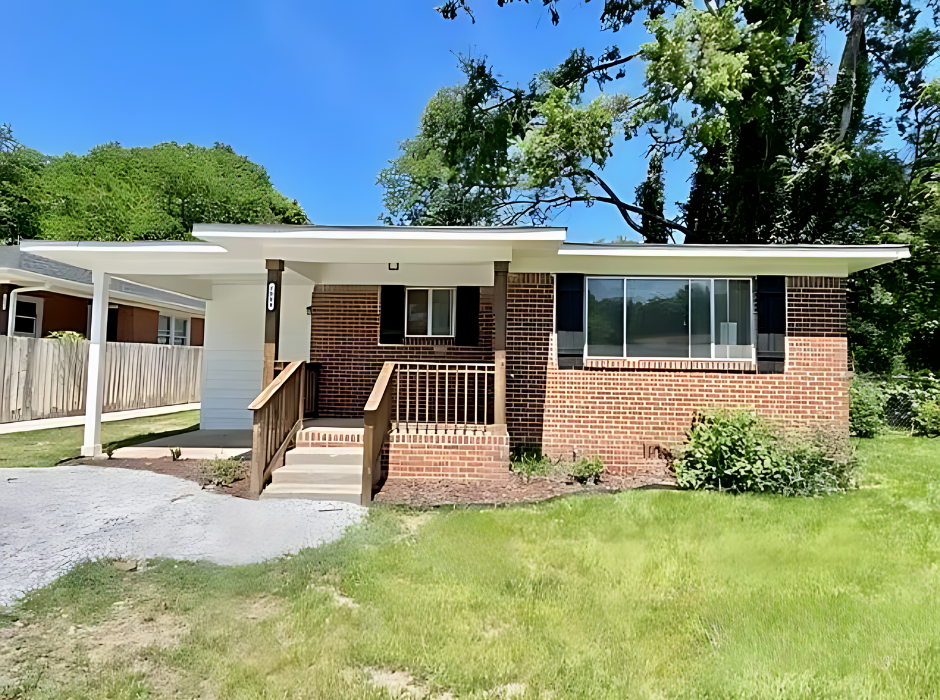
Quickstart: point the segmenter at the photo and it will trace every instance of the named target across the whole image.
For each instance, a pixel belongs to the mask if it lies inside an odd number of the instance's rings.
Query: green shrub
[[[853,435],[865,438],[874,438],[881,430],[884,423],[884,407],[882,401],[882,394],[878,386],[868,379],[861,377],[856,377],[852,383],[850,391],[850,430]]]
[[[728,491],[733,493],[754,492],[775,493],[788,496],[812,496],[842,491],[854,485],[855,460],[848,453],[848,447],[843,441],[821,433],[809,440],[796,441],[785,438],[752,413],[723,411],[696,415],[686,441],[672,461],[679,488]]]
[[[555,466],[551,459],[541,453],[540,449],[523,449],[516,452],[511,459],[510,466],[512,471],[522,474],[527,480],[534,476],[545,476],[553,472]]]
[[[237,458],[216,458],[216,459],[204,461],[201,465],[201,469],[203,474],[210,483],[217,485],[229,485],[245,477],[248,471],[248,463]]]
[[[85,339],[85,337],[82,333],[75,331],[53,331],[46,335],[46,339],[52,339],[70,342],[77,342]]]
[[[580,483],[597,483],[604,469],[602,461],[599,457],[583,457],[568,465],[568,474],[576,481]]]
[[[914,432],[919,435],[924,435],[933,438],[940,436],[940,402],[933,400],[920,404],[915,410],[913,424]]]

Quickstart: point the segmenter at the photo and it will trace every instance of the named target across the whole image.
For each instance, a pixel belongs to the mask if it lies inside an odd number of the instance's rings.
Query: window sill
[[[661,371],[715,371],[738,372],[756,372],[756,364],[748,359],[642,359],[620,358],[589,358],[584,361],[584,369],[652,370]]]

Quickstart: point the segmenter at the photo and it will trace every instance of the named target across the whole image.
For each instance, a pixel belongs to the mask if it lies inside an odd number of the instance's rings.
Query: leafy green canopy
[[[115,143],[98,146],[82,156],[70,154],[50,158],[15,143],[7,127],[8,146],[0,151],[0,236],[7,241],[29,238],[88,240],[182,239],[189,237],[194,223],[306,223],[307,217],[298,203],[278,193],[264,168],[235,153],[231,147],[217,142],[213,148],[165,143],[149,148],[124,148]]]
[[[524,89],[500,82],[485,59],[461,59],[466,82],[438,93],[430,102],[416,136],[401,144],[402,152],[380,175],[391,223],[546,223],[564,206],[613,204],[646,242],[661,242],[678,232],[685,243],[844,243],[904,242],[912,247],[912,259],[854,276],[850,328],[857,368],[883,372],[899,365],[940,368],[940,268],[938,264],[940,83],[928,83],[923,73],[939,52],[938,0],[745,0],[670,1],[662,0],[604,0],[599,28],[615,32],[633,22],[644,22],[652,40],[637,47],[610,46],[596,59],[577,47],[562,65],[537,75]],[[616,195],[617,184],[601,178],[617,136],[650,140],[648,175],[629,204]],[[690,156],[695,166],[679,221],[665,221],[662,214],[669,160]],[[609,90],[632,60],[644,62],[644,93],[633,97],[606,94],[586,105],[581,102],[589,79]],[[876,83],[899,96],[896,113],[880,116],[866,109],[869,90]],[[846,34],[835,66],[824,53],[824,33],[833,26]],[[437,9],[448,20],[472,12],[472,0],[451,0]],[[561,21],[560,7],[552,0],[542,0],[555,24]],[[885,136],[896,128],[904,147],[888,148]]]

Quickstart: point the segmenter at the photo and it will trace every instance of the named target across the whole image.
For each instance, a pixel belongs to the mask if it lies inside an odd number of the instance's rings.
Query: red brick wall
[[[847,307],[845,279],[822,277],[787,277],[787,335],[803,337],[844,337],[846,333]]]
[[[513,273],[508,276],[507,308],[507,425],[513,446],[538,445],[542,443],[543,415],[546,397],[546,384],[554,317],[554,283],[551,274]]]
[[[849,374],[846,370],[847,350],[846,338],[788,337],[785,374],[743,374],[700,372],[602,371],[549,370],[543,450],[556,458],[571,458],[576,450],[578,455],[599,455],[608,469],[627,475],[662,471],[666,463],[650,456],[650,450],[681,442],[696,410],[719,407],[751,409],[786,428],[824,427],[847,435]]]
[[[509,476],[509,436],[503,431],[479,435],[392,434],[390,438],[388,460],[388,478],[450,478],[503,480]]]
[[[423,339],[409,339],[409,345],[379,346],[379,288],[375,286],[318,286],[312,297],[311,344],[311,361],[322,363],[318,383],[320,416],[328,417],[360,415],[385,361],[472,362],[493,362],[492,339],[494,324],[492,308],[492,288],[481,288],[479,345],[474,347],[434,344]]]

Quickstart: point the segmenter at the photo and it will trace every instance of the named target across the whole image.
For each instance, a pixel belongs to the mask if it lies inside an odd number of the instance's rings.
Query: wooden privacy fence
[[[55,340],[0,336],[0,423],[84,414],[85,408],[89,340]],[[108,412],[200,402],[202,347],[125,343],[107,343],[105,358],[105,390],[103,398],[103,411]]]

